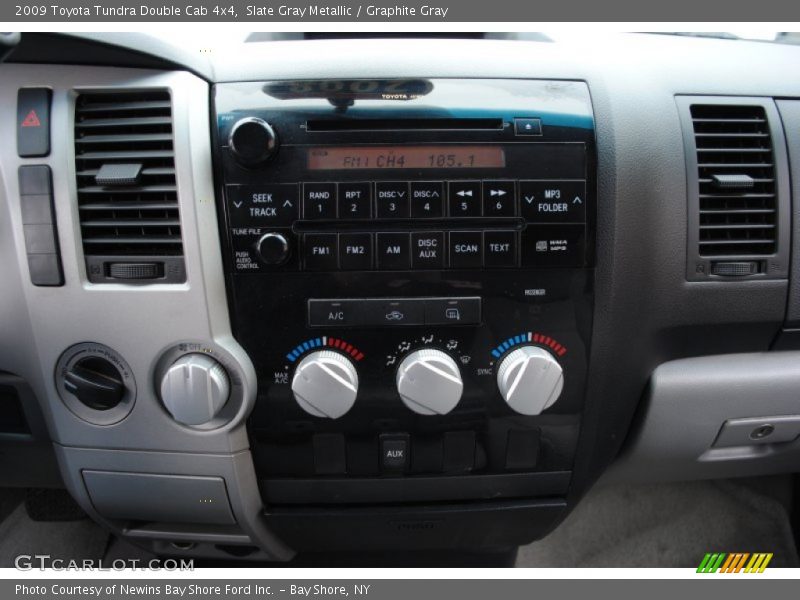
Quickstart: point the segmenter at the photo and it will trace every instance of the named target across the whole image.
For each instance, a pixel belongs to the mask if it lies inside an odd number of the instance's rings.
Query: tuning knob
[[[230,383],[224,367],[213,358],[204,354],[193,353],[182,356],[168,368],[162,379],[160,388],[162,401],[175,420],[186,425],[200,425],[211,421],[220,411],[226,403],[230,394]]]
[[[397,389],[404,404],[414,412],[424,415],[444,415],[453,410],[460,400],[463,389],[463,384],[458,366],[448,354],[436,349],[421,349],[411,353],[400,363],[396,377]]]
[[[291,387],[295,399],[302,409],[313,416],[335,419],[347,413],[354,404],[358,389],[358,374],[352,362],[344,356],[334,351],[323,350],[313,352],[304,357],[297,366],[292,381]]]
[[[263,262],[269,265],[280,265],[286,262],[290,255],[290,248],[289,243],[284,235],[276,232],[270,232],[263,235],[257,242],[257,251],[259,256]]]
[[[228,143],[230,151],[239,163],[247,167],[253,167],[261,165],[274,155],[278,147],[278,140],[276,132],[268,122],[256,117],[246,117],[236,122],[232,127],[229,134]]]
[[[537,415],[555,403],[562,391],[564,380],[562,367],[548,351],[534,346],[523,346],[512,351],[501,361],[497,374],[497,383],[500,393],[508,404],[515,412],[525,415]]]

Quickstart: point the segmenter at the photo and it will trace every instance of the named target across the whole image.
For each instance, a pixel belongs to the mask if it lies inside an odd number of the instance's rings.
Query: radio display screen
[[[506,166],[505,150],[501,146],[478,145],[451,145],[447,146],[363,146],[313,147],[308,149],[308,170],[400,169],[441,169],[502,168]]]

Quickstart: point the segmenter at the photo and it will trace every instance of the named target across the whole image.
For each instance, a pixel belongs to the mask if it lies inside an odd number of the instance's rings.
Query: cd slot
[[[336,120],[324,119],[306,121],[306,132],[371,131],[395,131],[399,130],[412,131],[428,131],[457,130],[464,131],[493,130],[498,131],[504,128],[504,119],[496,118],[410,118],[406,119],[374,119],[352,120],[340,119]]]
[[[294,223],[293,230],[298,233],[335,232],[345,231],[352,232],[395,231],[441,229],[461,231],[488,230],[498,230],[521,231],[526,227],[524,219],[512,217],[464,218],[421,219],[392,219],[363,221],[365,220],[299,220]]]

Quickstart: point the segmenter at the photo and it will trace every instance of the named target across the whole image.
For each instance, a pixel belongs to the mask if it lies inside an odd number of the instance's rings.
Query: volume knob
[[[561,366],[550,353],[541,348],[533,346],[523,346],[512,351],[503,359],[497,373],[497,383],[500,393],[508,404],[515,412],[525,415],[537,415],[555,403],[562,391],[564,382],[563,370]]]
[[[411,353],[401,363],[396,374],[396,385],[402,401],[410,410],[423,415],[444,415],[453,410],[460,400],[463,389],[463,384],[458,366],[448,354],[436,349],[421,349]]]
[[[356,369],[348,358],[334,351],[324,350],[313,352],[302,359],[296,369],[292,380],[291,387],[295,399],[302,409],[313,416],[336,419],[348,412],[355,402],[358,389],[358,377]]]
[[[246,117],[236,122],[231,128],[228,139],[228,146],[235,159],[245,167],[254,167],[263,164],[277,151],[278,145],[277,134],[271,125],[262,119],[255,117]]]

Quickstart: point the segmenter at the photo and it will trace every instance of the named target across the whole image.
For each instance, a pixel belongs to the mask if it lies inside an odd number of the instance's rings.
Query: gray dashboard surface
[[[596,305],[586,413],[573,494],[580,494],[618,452],[651,373],[662,362],[683,357],[766,350],[783,321],[787,299],[787,281],[687,283],[685,276],[687,178],[682,135],[675,95],[722,95],[800,98],[800,78],[787,76],[800,66],[800,47],[735,41],[679,38],[648,35],[614,35],[566,44],[488,40],[377,40],[282,41],[251,44],[215,54],[204,74],[212,81],[394,77],[544,78],[586,80],[591,92],[597,126],[598,178]],[[151,290],[164,304],[163,321],[154,323],[154,340],[145,331],[127,332],[125,324],[142,319],[141,293],[121,290],[99,291],[84,281],[75,226],[68,106],[55,106],[54,113],[62,123],[50,162],[60,172],[56,201],[68,287],[61,290],[33,289],[28,283],[16,209],[16,167],[20,162],[9,145],[0,150],[0,275],[7,284],[0,294],[0,321],[10,324],[0,339],[0,368],[24,376],[55,415],[50,425],[56,442],[95,447],[172,450],[186,441],[181,450],[232,452],[247,446],[241,424],[231,428],[229,436],[175,436],[181,429],[164,421],[155,404],[147,410],[153,419],[145,436],[108,436],[86,424],[59,425],[58,419],[70,419],[54,395],[51,371],[60,352],[69,344],[88,339],[107,342],[130,360],[143,387],[150,388],[155,356],[170,343],[193,333],[230,342],[216,231],[189,223],[185,243],[190,262],[188,289]],[[0,106],[13,107],[19,85],[49,85],[64,91],[76,86],[181,81],[179,101],[187,107],[205,104],[193,101],[207,93],[206,85],[188,74],[169,75],[87,67],[28,67],[0,65]],[[184,217],[193,220],[196,210],[213,221],[208,149],[208,106],[191,109],[180,143],[192,153],[182,185],[192,191],[199,176],[204,189],[181,200]],[[116,298],[116,315],[107,315],[100,304],[86,305],[90,298],[103,303]],[[3,139],[13,139],[10,117],[0,124]],[[122,45],[135,43],[135,36],[117,40]]]

